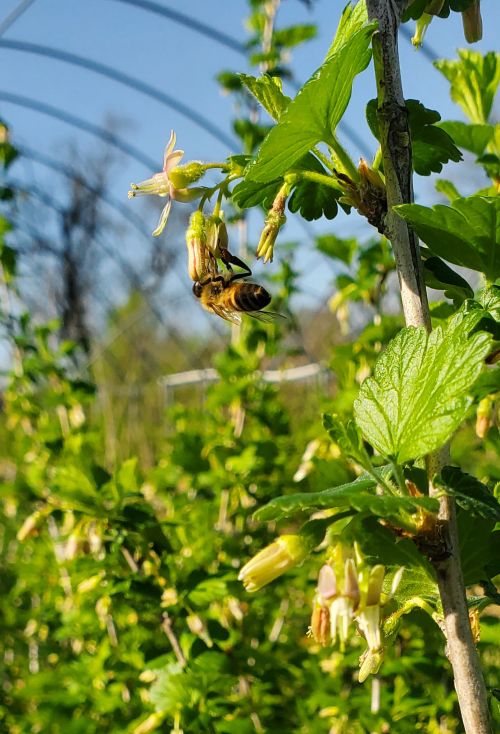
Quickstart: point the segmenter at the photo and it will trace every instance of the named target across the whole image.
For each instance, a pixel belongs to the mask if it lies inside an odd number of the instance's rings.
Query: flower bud
[[[364,158],[360,158],[360,161],[358,165],[358,171],[360,175],[360,179],[361,185],[363,185],[379,189],[385,193],[386,189],[385,183],[378,171],[370,167]]]
[[[421,47],[423,42],[426,31],[432,20],[434,16],[427,13],[423,13],[421,17],[416,21],[415,33],[411,40],[412,43],[417,49]]]
[[[32,536],[36,534],[38,526],[43,519],[47,514],[47,513],[40,510],[36,510],[28,516],[24,521],[22,525],[18,531],[16,537],[19,542],[23,542],[27,538]]]
[[[360,668],[358,676],[358,681],[361,683],[367,679],[369,675],[375,674],[378,672],[383,661],[383,650],[374,651],[369,649],[362,657],[360,661]]]
[[[262,257],[265,263],[272,262],[273,256],[274,245],[281,227],[285,224],[286,220],[284,213],[289,185],[285,184],[278,193],[266,218],[264,227],[257,247],[256,256],[258,259]]]
[[[480,401],[477,409],[476,418],[476,434],[480,439],[485,438],[491,425],[491,419],[493,403],[490,397],[486,397]]]
[[[481,40],[483,35],[482,20],[480,8],[480,0],[475,0],[466,10],[462,11],[462,17],[464,36],[468,43],[473,43]]]
[[[257,247],[256,256],[258,259],[262,257],[265,263],[273,261],[273,253],[274,247],[279,231],[286,221],[286,217],[284,214],[280,214],[271,210],[268,215]]]
[[[170,181],[175,189],[182,189],[197,181],[204,175],[206,168],[200,161],[191,161],[181,166],[177,166],[170,169],[168,176]]]
[[[206,222],[205,217],[201,211],[197,210],[191,215],[189,225],[186,234],[186,244],[188,252],[188,271],[191,278],[195,283],[202,280],[209,270],[209,253],[206,246]]]
[[[226,225],[223,219],[219,216],[214,214],[206,219],[207,247],[210,253],[215,257],[219,257],[220,255],[221,249],[227,249],[228,243],[228,234]]]
[[[160,712],[156,712],[152,714],[142,721],[138,726],[133,729],[132,734],[149,734],[154,731],[158,729],[159,726],[163,721],[165,717],[165,710]]]
[[[310,632],[314,640],[321,645],[325,646],[329,644],[331,638],[330,633],[330,612],[328,606],[324,606],[318,596],[313,603],[313,610],[311,619]]]
[[[243,582],[245,589],[249,592],[257,591],[290,569],[302,563],[312,548],[310,539],[300,535],[284,535],[255,555],[240,571],[238,579]]]

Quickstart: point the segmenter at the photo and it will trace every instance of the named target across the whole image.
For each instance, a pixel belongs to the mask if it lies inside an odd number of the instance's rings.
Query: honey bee
[[[237,324],[241,322],[241,313],[245,313],[252,317],[262,321],[269,321],[280,315],[262,311],[271,301],[271,296],[264,287],[254,283],[246,282],[235,282],[251,275],[251,271],[245,263],[229,253],[225,253],[226,257],[224,261],[228,269],[228,273],[210,275],[202,281],[193,283],[193,293],[200,301],[202,306],[207,310],[230,322]],[[245,273],[234,273],[231,268],[229,262],[234,263],[245,269]]]

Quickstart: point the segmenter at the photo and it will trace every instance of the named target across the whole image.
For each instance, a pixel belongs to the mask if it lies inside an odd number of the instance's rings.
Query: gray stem
[[[430,316],[417,238],[402,219],[393,212],[392,206],[413,201],[411,139],[401,80],[397,42],[397,33],[402,10],[407,5],[407,0],[366,0],[370,19],[378,21],[378,30],[373,37],[373,51],[377,88],[379,129],[387,191],[388,209],[386,229],[394,251],[406,324],[431,329]],[[447,645],[447,654],[453,669],[454,681],[466,734],[491,734],[486,690],[470,626],[459,553],[458,533],[454,500],[442,496],[436,530],[436,543],[444,550],[431,559],[435,568],[443,608]],[[429,458],[428,470],[431,479],[442,464],[443,458],[436,455]]]

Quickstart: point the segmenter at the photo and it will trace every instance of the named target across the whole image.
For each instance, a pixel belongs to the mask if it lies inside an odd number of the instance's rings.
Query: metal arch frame
[[[87,69],[93,72],[111,79],[146,95],[169,107],[193,122],[231,150],[235,149],[235,141],[207,118],[187,105],[176,100],[169,95],[153,87],[110,66],[58,49],[49,46],[16,40],[8,40],[0,38],[0,48],[29,53],[50,58]]]
[[[29,97],[0,90],[0,101],[30,109],[48,116],[52,117],[87,133],[91,134],[124,153],[128,155],[151,171],[157,167],[158,163],[124,140],[119,136],[106,130],[101,126],[96,125],[54,106],[39,101]]]
[[[118,200],[110,196],[104,192],[99,191],[83,179],[81,173],[62,163],[25,145],[15,145],[20,155],[43,165],[53,170],[71,180],[79,180],[82,186],[88,190],[98,195],[108,206],[112,208],[131,223],[144,238],[150,241],[151,235],[144,223],[141,219]]]

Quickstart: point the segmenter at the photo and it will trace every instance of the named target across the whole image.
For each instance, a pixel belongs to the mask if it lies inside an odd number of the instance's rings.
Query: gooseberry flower
[[[283,535],[258,553],[241,569],[238,579],[243,582],[245,589],[249,592],[255,592],[277,578],[288,570],[300,564],[311,550],[311,544],[306,537],[299,535]]]
[[[172,169],[176,168],[184,154],[183,150],[174,150],[176,139],[175,133],[172,129],[164,154],[163,170],[138,184],[132,183],[128,195],[129,199],[141,195],[155,195],[168,199],[162,211],[158,224],[152,234],[156,237],[162,233],[166,225],[170,211],[172,200],[188,202],[198,198],[204,189],[200,188],[177,188],[170,176]]]
[[[210,255],[206,245],[206,220],[204,215],[201,211],[197,210],[191,215],[186,235],[186,244],[188,252],[188,271],[191,278],[194,282],[199,282],[206,276],[210,269],[209,265]]]

